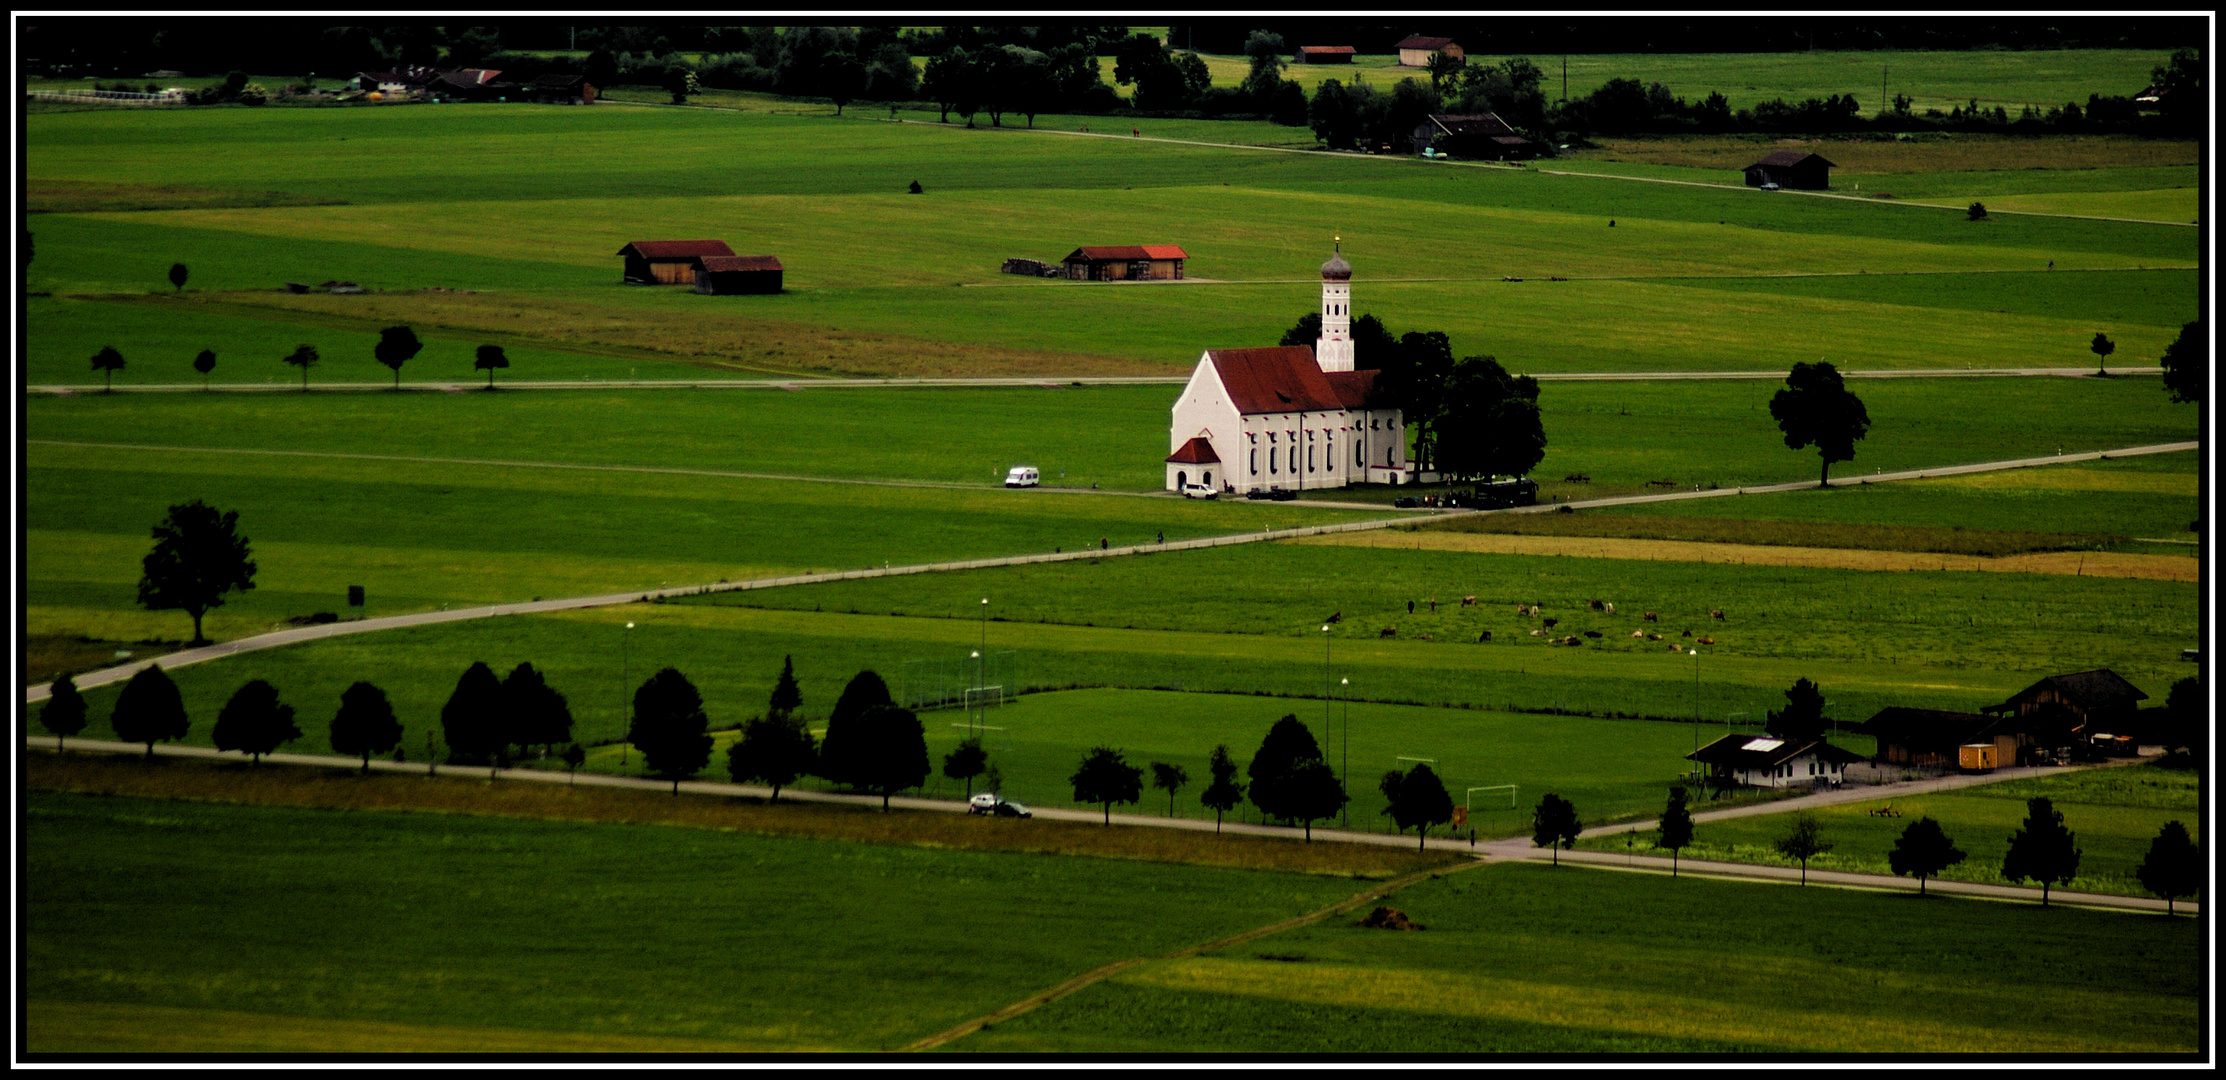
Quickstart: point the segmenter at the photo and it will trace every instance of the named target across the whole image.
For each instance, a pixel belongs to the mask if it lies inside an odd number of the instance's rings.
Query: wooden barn
[[[1427,66],[1433,55],[1445,55],[1465,64],[1465,52],[1451,38],[1415,35],[1401,40],[1395,47],[1398,52],[1400,66],[1420,68]]]
[[[1428,116],[1411,131],[1414,153],[1419,154],[1433,147],[1440,153],[1471,160],[1524,160],[1537,156],[1537,146],[1517,133],[1494,113],[1476,114],[1445,114]]]
[[[774,294],[782,291],[783,267],[779,260],[772,255],[726,256],[711,255],[697,258],[694,284],[695,292],[713,295]]]
[[[1356,51],[1353,46],[1300,46],[1293,62],[1309,64],[1352,64]]]
[[[523,91],[528,100],[538,103],[561,104],[592,104],[598,95],[597,88],[585,80],[584,75],[554,74],[541,75],[525,86]]]
[[[1772,153],[1744,169],[1746,185],[1758,187],[1766,183],[1776,183],[1780,188],[1811,190],[1825,190],[1829,188],[1829,170],[1836,165],[1816,154],[1787,150]]]
[[[1134,280],[1179,280],[1184,278],[1184,265],[1187,255],[1181,247],[1173,245],[1126,245],[1122,246],[1087,246],[1078,248],[1062,260],[1066,277],[1072,280],[1103,281]]]
[[[1877,762],[1924,768],[1957,768],[1960,747],[1985,744],[1994,746],[1997,761],[2004,765],[2024,763],[2030,758],[2031,740],[2018,722],[2004,718],[1976,714],[1896,706],[1885,708],[1854,729],[1875,737]]]
[[[2125,733],[2136,728],[2138,703],[2149,696],[2107,668],[2046,677],[1999,704],[1985,708],[1986,713],[2029,718],[2061,710],[2076,721],[2073,734]]]
[[[736,254],[725,242],[717,240],[669,240],[665,241],[637,241],[624,246],[617,254],[625,259],[623,279],[626,283],[682,285],[694,284],[698,259],[706,257],[732,257]]]

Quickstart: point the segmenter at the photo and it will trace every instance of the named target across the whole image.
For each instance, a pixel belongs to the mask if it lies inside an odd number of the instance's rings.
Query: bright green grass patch
[[[1337,880],[1162,865],[754,837],[690,829],[554,823],[440,815],[322,812],[37,793],[28,814],[26,997],[39,1002],[185,1009],[438,1028],[479,1027],[616,1038],[705,1040],[735,1049],[891,1049],[1115,959],[1161,952],[1312,910],[1353,890]],[[29,1049],[54,1052],[116,1045],[79,1031],[86,1044],[49,1043],[34,1031]]]
[[[2190,186],[2158,190],[2062,193],[1996,196],[1975,196],[1971,199],[1938,200],[1944,205],[1964,205],[1981,197],[1989,199],[1986,205],[1990,211],[2104,217],[2191,224],[2198,220],[2200,189]]]
[[[1435,531],[1480,534],[1658,539],[1671,541],[1963,554],[1993,557],[2025,552],[2096,548],[2104,541],[2124,541],[2123,537],[2090,537],[2077,534],[1843,523],[1822,524],[1736,519],[1625,515],[1607,511],[1566,514],[1483,515],[1463,517],[1418,527]]]
[[[1987,320],[1998,332],[2025,319],[2083,319],[2115,335],[2123,327],[2172,327],[2196,317],[2194,272],[2177,270],[2069,273],[2043,271],[1987,274],[1921,274],[1690,278],[1677,283],[1684,287],[1768,295],[1786,301],[1836,300],[1878,306],[1876,310],[1932,308],[2023,318]],[[2045,361],[2031,348],[2005,348],[1999,359],[2001,366],[2080,366],[2083,360],[2056,345],[2060,355]]]
[[[2058,889],[2149,896],[2134,874],[2165,821],[2178,820],[2199,838],[2201,827],[2196,775],[2148,766],[2133,766],[1995,785],[1824,807],[1816,811],[1831,851],[1809,861],[1810,868],[1891,874],[1888,856],[1902,832],[1919,817],[1933,817],[1968,858],[1941,873],[1942,880],[2008,884],[2000,870],[2010,835],[2024,823],[2029,797],[2050,796],[2083,851],[2077,877]],[[1784,819],[1738,818],[1697,824],[1694,845],[1681,852],[1685,858],[1794,866],[1771,845],[1788,828]],[[1611,851],[1625,847],[1621,836],[1582,840],[1582,846]],[[1902,818],[1872,817],[1869,811],[1890,804]],[[1639,845],[1651,852],[1650,834],[1641,834]]]
[[[1576,870],[1523,864],[1486,867],[1413,886],[1389,901],[1429,930],[1407,935],[1360,928],[1338,918],[1192,959],[1152,963],[951,1045],[961,1051],[1111,1050],[1301,1052],[1767,1051],[1785,1053],[2192,1052],[2199,1046],[2201,947],[2196,920],[2169,921],[2108,913]]]

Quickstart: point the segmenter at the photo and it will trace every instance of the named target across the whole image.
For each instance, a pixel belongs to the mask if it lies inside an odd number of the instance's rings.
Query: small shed
[[[1419,35],[1414,35],[1401,40],[1395,47],[1398,52],[1400,66],[1425,68],[1433,55],[1445,55],[1465,64],[1465,54],[1461,47],[1450,38]]]
[[[1352,64],[1356,51],[1353,46],[1301,46],[1293,62],[1309,64]]]
[[[1480,160],[1525,160],[1536,156],[1538,148],[1493,113],[1475,114],[1441,114],[1428,116],[1411,131],[1414,153],[1420,154],[1434,146],[1439,153],[1462,158]]]
[[[1746,186],[1758,187],[1766,183],[1774,183],[1783,189],[1824,190],[1829,188],[1829,170],[1836,165],[1817,154],[1789,150],[1775,152],[1744,168]]]
[[[725,242],[717,240],[669,240],[665,241],[637,241],[624,246],[617,254],[625,259],[623,279],[627,284],[694,284],[697,260],[709,256],[734,256],[734,252]]]
[[[1062,260],[1066,277],[1072,280],[1105,281],[1130,280],[1179,280],[1184,278],[1184,265],[1187,255],[1181,247],[1173,245],[1127,245],[1123,246],[1086,246],[1078,248]]]
[[[1877,747],[1875,761],[1922,768],[1951,768],[1959,766],[1962,747],[1984,744],[1992,748],[1998,763],[2019,763],[2031,756],[2025,752],[2030,742],[2020,725],[1995,716],[1896,706],[1883,709],[1854,729],[1874,737]]]
[[[1686,756],[1708,768],[1711,786],[1775,788],[1834,786],[1841,782],[1845,765],[1863,761],[1860,756],[1822,741],[1798,742],[1769,736],[1727,735]]]
[[[562,104],[593,104],[599,91],[581,75],[552,73],[540,76],[525,86],[523,91],[528,100],[539,103]]]
[[[697,260],[694,287],[698,293],[713,295],[758,294],[774,294],[782,291],[783,266],[776,257],[769,255],[735,256],[714,256],[702,256]]]

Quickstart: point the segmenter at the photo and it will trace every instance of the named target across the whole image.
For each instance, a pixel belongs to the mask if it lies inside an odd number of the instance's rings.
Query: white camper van
[[[1009,488],[1023,488],[1040,486],[1040,474],[1036,467],[1021,465],[1010,468],[1004,484]]]

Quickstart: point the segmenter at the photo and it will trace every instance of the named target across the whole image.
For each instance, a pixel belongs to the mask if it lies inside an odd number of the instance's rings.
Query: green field
[[[1905,828],[1920,817],[1933,817],[1968,858],[1940,874],[1942,880],[2007,884],[2000,870],[2010,835],[2024,823],[2028,798],[2048,796],[2062,813],[2082,852],[2078,876],[2060,889],[2149,896],[2134,874],[2164,822],[2176,820],[2187,826],[2191,836],[2201,837],[2200,781],[2195,773],[2142,765],[1826,807],[1816,811],[1831,851],[1810,861],[1810,868],[1889,874],[1888,854]],[[1695,843],[1681,853],[1685,858],[1797,866],[1777,853],[1771,845],[1788,827],[1783,819],[1748,817],[1696,825]],[[1613,851],[1625,848],[1622,836],[1582,840],[1580,846]],[[1889,805],[1903,815],[1899,819],[1872,816],[1871,811]],[[1653,851],[1648,834],[1640,834],[1640,849]]]
[[[2202,948],[2198,921],[2083,911],[1518,864],[1489,866],[1414,886],[1387,901],[1428,929],[1406,934],[1357,927],[1351,915],[1190,958],[1149,963],[948,1047],[959,1052],[1199,1053],[1758,1052],[1781,1054],[2192,1053],[2200,1047]]]

